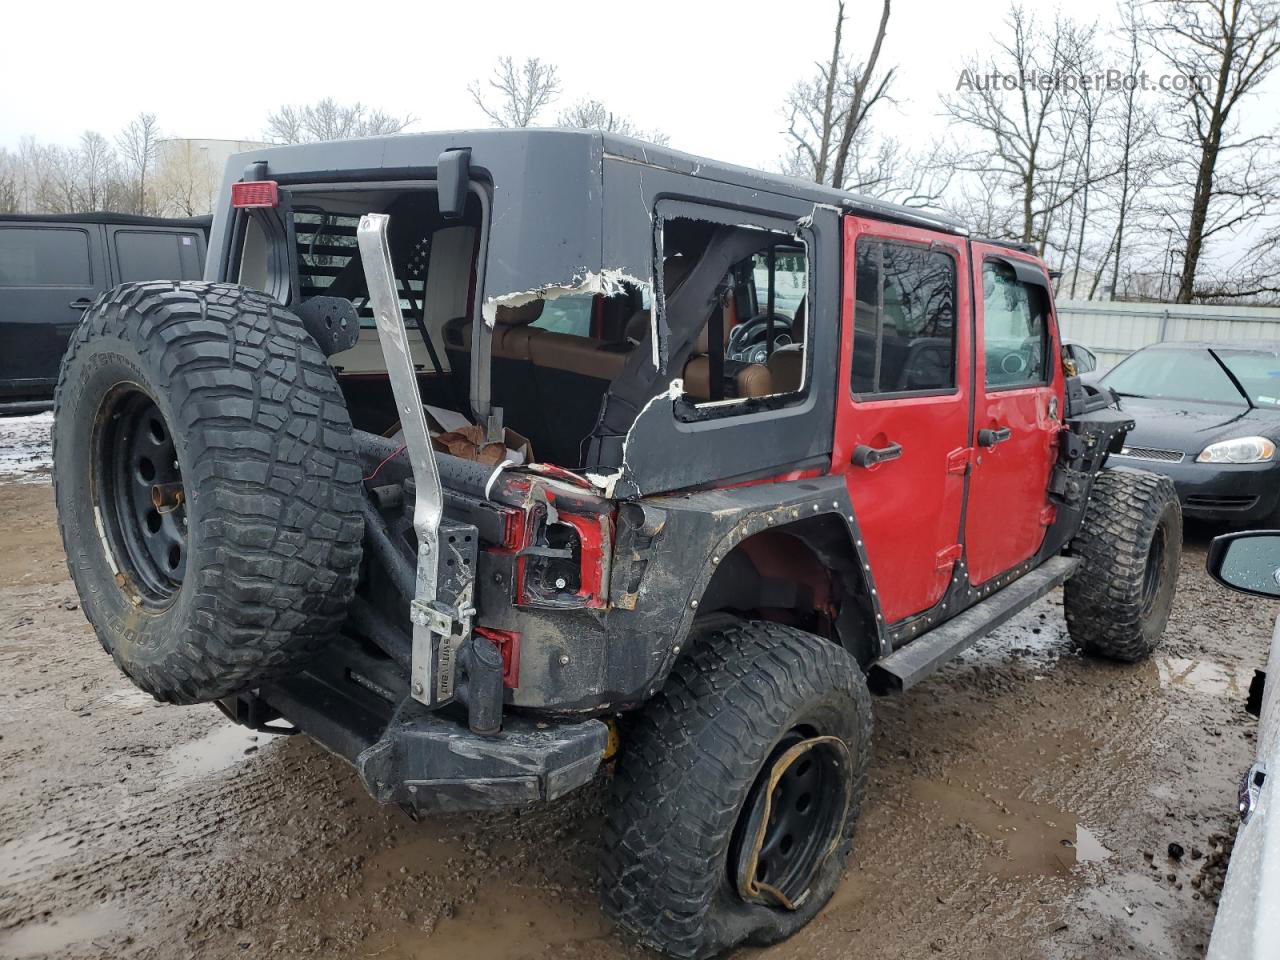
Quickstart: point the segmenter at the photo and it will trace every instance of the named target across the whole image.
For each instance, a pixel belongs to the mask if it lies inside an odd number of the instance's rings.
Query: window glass
[[[855,394],[893,393],[954,388],[956,347],[956,265],[952,255],[917,245],[881,240],[860,240],[855,257],[855,301],[852,388]]]
[[[568,295],[545,301],[540,317],[531,326],[537,328],[559,333],[583,337],[590,336],[594,297],[590,295]]]
[[[1215,357],[1215,352],[1249,394],[1253,403],[1261,407],[1280,407],[1280,357],[1265,351],[1218,350],[1214,351],[1156,347],[1141,350],[1123,361],[1103,378],[1102,383],[1123,396],[1146,398],[1187,400],[1245,406],[1247,402]]]
[[[82,229],[7,227],[0,229],[0,286],[88,286],[92,284],[87,233]]]
[[[118,230],[114,233],[117,261],[121,281],[171,280],[198,279],[200,274],[195,236],[191,234],[122,230]]]
[[[1048,383],[1047,316],[1047,300],[1041,287],[1018,280],[1011,266],[998,261],[986,261],[983,267],[983,346],[986,364],[985,384],[990,387],[1015,387]]]

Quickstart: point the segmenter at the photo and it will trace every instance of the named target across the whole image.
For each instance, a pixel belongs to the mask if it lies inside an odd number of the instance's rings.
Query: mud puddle
[[[104,939],[111,939],[127,927],[127,917],[116,904],[105,903],[87,910],[53,917],[38,923],[32,923],[0,935],[0,955],[15,960],[38,956],[64,956],[76,947],[105,948]]]
[[[993,876],[1009,880],[1028,875],[1067,876],[1077,865],[1102,862],[1112,854],[1095,831],[1079,821],[1075,815],[1048,804],[1032,802],[1003,789],[995,789],[965,778],[955,777],[940,781],[915,781],[910,792],[915,799],[932,807],[940,817],[956,818],[981,836],[994,842],[995,849],[985,857],[985,869]]]
[[[214,727],[210,732],[195,740],[184,743],[167,751],[163,758],[166,769],[157,786],[163,789],[171,789],[219,776],[259,753],[268,755],[279,745],[274,742],[285,737],[252,731],[244,727],[227,722]]]
[[[1217,662],[1212,660],[1175,657],[1157,657],[1160,683],[1167,687],[1187,690],[1205,696],[1245,701],[1254,672],[1254,668]]]

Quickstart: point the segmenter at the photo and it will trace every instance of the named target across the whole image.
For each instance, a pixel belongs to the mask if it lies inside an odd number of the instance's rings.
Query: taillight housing
[[[242,209],[265,208],[276,208],[279,204],[279,196],[278,183],[272,180],[264,181],[248,181],[233,183],[231,187],[231,197],[232,207]]]
[[[605,549],[609,537],[610,519],[608,514],[574,514],[561,510],[550,516],[540,508],[533,514],[529,538],[517,554],[516,602],[523,606],[547,609],[601,608],[607,605]]]

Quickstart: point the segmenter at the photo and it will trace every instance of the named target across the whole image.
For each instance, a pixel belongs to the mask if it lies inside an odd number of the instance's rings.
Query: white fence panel
[[[1107,369],[1137,349],[1158,342],[1172,340],[1280,340],[1280,308],[1162,304],[1095,301],[1058,301],[1056,306],[1063,339],[1083,344],[1098,356],[1100,369]]]

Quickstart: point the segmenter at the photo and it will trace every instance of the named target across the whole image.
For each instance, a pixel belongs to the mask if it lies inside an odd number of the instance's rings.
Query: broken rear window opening
[[[809,268],[805,244],[795,236],[744,227],[731,227],[685,217],[663,221],[663,311],[667,310],[671,300],[711,247],[736,250],[726,268],[697,271],[699,284],[715,284],[709,307],[705,297],[697,296],[699,315],[666,317],[671,334],[668,369],[683,380],[683,393],[676,414],[687,417],[726,416],[757,409],[764,398],[783,398],[767,405],[792,402],[803,394],[807,364]]]
[[[289,202],[281,208],[293,237],[292,272],[288,294],[273,293],[295,309],[314,297],[337,297],[352,301],[362,332],[354,346],[331,356],[355,427],[379,434],[393,432],[398,422],[356,240],[356,227],[364,213],[379,212],[390,214],[390,246],[400,304],[424,403],[455,415],[446,419],[451,423],[470,418],[467,388],[470,374],[464,361],[460,370],[450,362],[456,356],[447,349],[448,327],[468,324],[474,309],[482,210],[479,198],[470,195],[462,218],[449,220],[441,216],[432,185],[374,184],[291,186],[282,191]],[[239,282],[266,291],[272,273],[269,232],[261,226],[265,214],[242,213]]]

